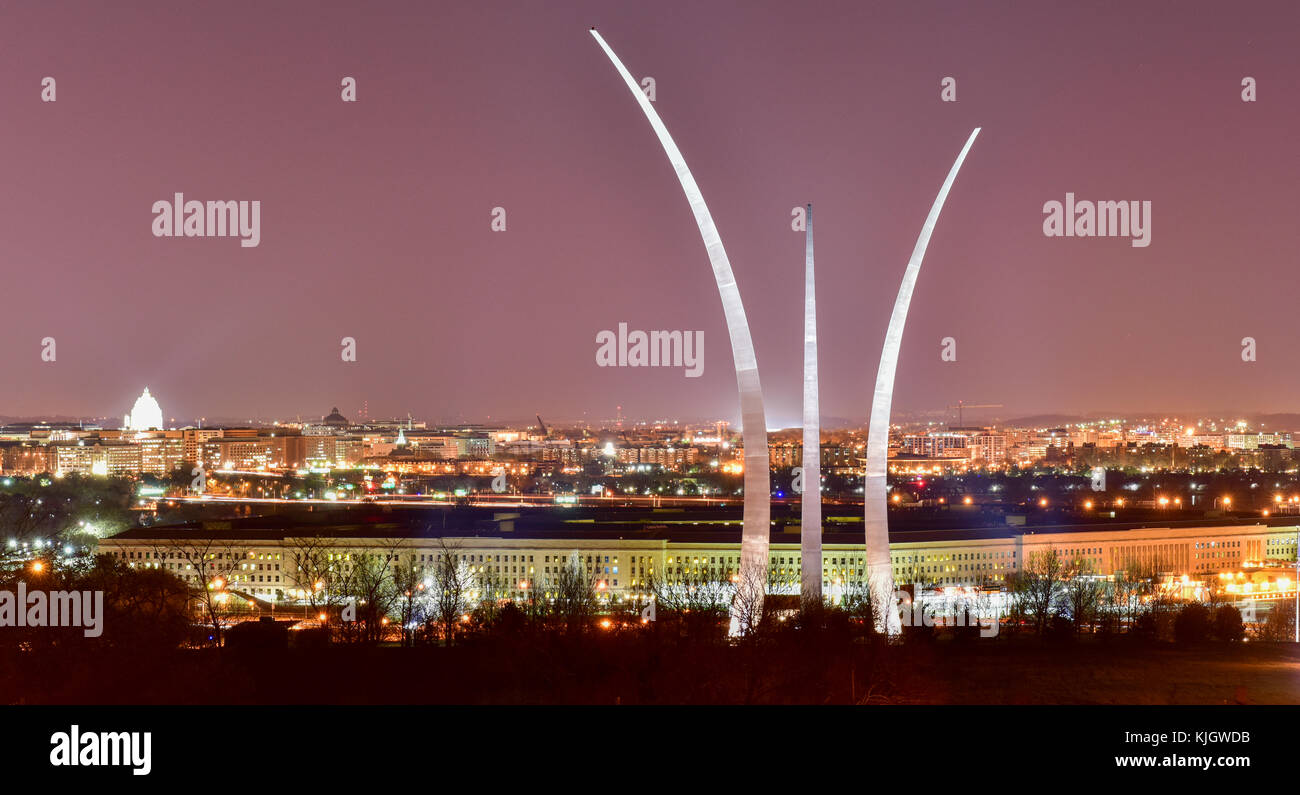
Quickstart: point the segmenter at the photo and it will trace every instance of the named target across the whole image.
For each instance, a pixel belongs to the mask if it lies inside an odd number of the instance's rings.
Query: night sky
[[[923,219],[970,129],[983,127],[934,233],[912,306],[897,378],[895,413],[932,411],[957,401],[1004,404],[1003,417],[1038,412],[1296,410],[1300,381],[1296,278],[1300,72],[1295,4],[912,2],[113,3],[6,6],[0,31],[0,251],[5,299],[0,310],[0,415],[122,415],[146,384],[171,418],[320,416],[334,406],[352,417],[367,398],[372,415],[467,421],[606,418],[737,418],[739,411],[721,304],[689,207],[648,123],[587,30],[594,23],[635,75],[656,78],[656,107],[691,165],[727,246],[751,323],[772,428],[799,424],[803,237],[789,228],[792,206],[815,203],[823,416],[864,421],[888,313]],[[688,380],[679,369],[597,368],[595,335],[622,322],[634,329],[704,330],[705,376]],[[154,238],[151,205],[180,191],[193,200],[261,200],[261,246],[242,249],[234,238]],[[1152,201],[1152,245],[1136,249],[1124,238],[1045,238],[1042,205],[1069,192],[1083,199]],[[357,338],[358,362],[340,362],[341,337]],[[358,103],[340,101],[342,77],[358,79]],[[958,362],[940,362],[940,339],[956,337]],[[41,77],[57,78],[57,102],[40,102]],[[1258,362],[1241,362],[1242,337],[1258,340]],[[944,76],[957,79],[957,103],[939,101]],[[1243,76],[1258,80],[1258,102],[1241,101]],[[507,232],[490,231],[492,207],[507,209]],[[44,336],[57,338],[57,362],[39,360]]]

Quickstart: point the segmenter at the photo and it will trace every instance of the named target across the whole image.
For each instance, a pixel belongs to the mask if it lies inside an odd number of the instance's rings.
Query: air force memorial
[[[682,153],[639,84],[594,27],[590,31],[636,99],[668,157],[694,215],[717,282],[731,341],[740,397],[745,464],[744,510],[739,581],[731,619],[732,635],[744,631],[762,611],[770,540],[770,480],[765,410],[752,338],[737,282],[710,211]],[[893,578],[890,560],[886,498],[888,435],[895,373],[910,301],[928,244],[943,206],[960,169],[981,129],[977,127],[970,135],[942,185],[918,237],[895,302],[880,359],[870,415],[864,497],[864,531],[869,585],[878,630],[894,636],[901,633],[901,619],[895,607]],[[810,206],[805,245],[805,356],[803,410],[805,425],[817,411],[816,322]],[[806,583],[802,587],[804,599],[820,598],[818,591]],[[805,539],[802,545],[810,554],[817,554],[819,545]],[[818,511],[803,513],[805,522],[819,521]],[[814,481],[810,488],[820,498],[819,482]],[[816,532],[811,526],[800,530]]]

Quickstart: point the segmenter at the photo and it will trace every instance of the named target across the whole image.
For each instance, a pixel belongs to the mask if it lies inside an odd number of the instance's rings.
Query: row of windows
[[[1017,568],[1018,551],[1011,549],[972,552],[917,550],[892,553],[893,574],[902,578],[919,573],[934,575],[940,574],[1002,571]],[[1191,560],[1238,559],[1244,546],[1241,540],[1219,540],[1211,541],[1113,546],[1110,551],[1120,569],[1130,560],[1172,565],[1179,559],[1194,569],[1212,568],[1215,564],[1195,563]],[[515,553],[453,553],[459,562],[487,564],[479,569],[505,575],[533,575],[535,558],[542,557],[544,574],[558,574],[573,554]],[[122,549],[112,553],[127,560],[180,561],[168,569],[190,569],[190,560],[228,561],[232,568],[235,561],[282,561],[285,552],[232,551],[208,553],[158,550]],[[676,578],[705,574],[722,578],[732,577],[740,565],[737,555],[687,555],[668,555],[664,575]],[[630,555],[628,571],[620,571],[618,555],[578,553],[588,574],[610,577],[625,574],[638,579],[652,574],[657,555]],[[865,576],[865,557],[832,554],[823,560],[823,577],[852,577]],[[799,553],[777,553],[769,558],[774,576],[794,575],[800,571]],[[1100,569],[1105,549],[1100,547],[1065,548],[1060,551],[1065,558],[1085,557]],[[1269,558],[1294,552],[1295,540],[1288,536],[1259,539],[1267,544]],[[392,560],[402,557],[400,553],[341,552],[328,554],[329,560],[351,561],[354,556]],[[411,562],[433,563],[443,556],[435,551],[409,554]],[[241,570],[280,571],[278,562],[241,564]],[[207,568],[214,571],[220,568],[212,561]]]

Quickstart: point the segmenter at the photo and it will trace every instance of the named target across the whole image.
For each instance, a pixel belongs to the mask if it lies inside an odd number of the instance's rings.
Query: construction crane
[[[536,418],[540,427],[541,433],[543,437],[548,436],[548,430],[539,414],[535,414]]]
[[[959,400],[957,405],[947,407],[948,410],[957,409],[959,417],[958,427],[964,427],[964,419],[963,412],[964,408],[1002,408],[1004,404],[966,404],[963,400]]]

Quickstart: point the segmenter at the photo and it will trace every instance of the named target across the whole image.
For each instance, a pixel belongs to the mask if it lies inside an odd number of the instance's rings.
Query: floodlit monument
[[[813,208],[811,203],[806,205],[803,397],[802,481],[801,518],[801,600],[805,603],[821,601],[823,572],[820,483],[820,433],[813,234]]]
[[[124,417],[124,429],[135,431],[145,431],[164,428],[163,421],[163,415],[159,404],[146,387],[140,397],[135,401],[131,413]]]
[[[643,111],[671,163],[692,210],[712,267],[722,302],[732,348],[741,405],[744,453],[744,508],[739,579],[731,613],[731,633],[737,634],[749,628],[760,614],[766,587],[769,552],[770,516],[770,475],[765,414],[754,348],[740,293],[720,236],[699,188],[680,151],[644,92],[594,26],[590,32],[615,67]]]
[[[926,219],[906,268],[890,319],[879,364],[869,421],[864,498],[865,537],[868,579],[877,631],[891,635],[901,634],[901,620],[894,603],[894,587],[888,537],[887,500],[888,440],[894,381],[904,327],[912,295],[928,243],[944,203],[960,168],[981,129],[975,127],[950,170]]]

